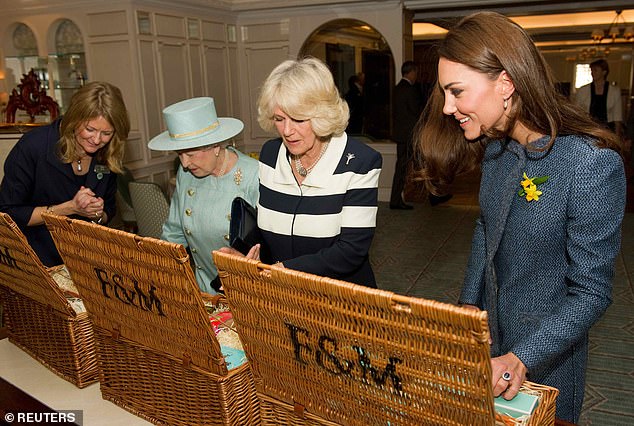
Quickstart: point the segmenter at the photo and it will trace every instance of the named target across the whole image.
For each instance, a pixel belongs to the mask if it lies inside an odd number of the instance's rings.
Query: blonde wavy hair
[[[342,98],[334,82],[332,74],[326,65],[318,59],[313,57],[306,57],[301,59],[284,61],[273,70],[263,84],[258,101],[258,122],[265,131],[273,131],[275,127],[273,117],[275,109],[279,108],[286,114],[296,120],[310,120],[313,131],[321,140],[328,140],[334,136],[340,136],[346,128],[349,118],[349,109],[347,104]]]
[[[125,144],[130,128],[129,116],[120,91],[116,86],[105,82],[90,82],[81,88],[72,96],[68,110],[63,116],[60,127],[60,139],[58,143],[58,154],[62,163],[71,163],[78,158],[76,138],[76,131],[87,122],[100,116],[107,120],[114,128],[114,133],[110,141],[96,153],[95,158],[98,163],[107,165],[110,170],[116,173],[123,173],[123,160]]]

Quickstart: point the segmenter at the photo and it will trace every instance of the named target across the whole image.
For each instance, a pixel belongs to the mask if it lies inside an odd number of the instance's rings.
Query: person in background
[[[615,84],[611,84],[607,79],[609,72],[609,67],[608,62],[604,59],[598,59],[590,64],[590,68],[592,77],[592,82],[579,88],[576,95],[576,103],[589,113],[598,122],[608,127],[617,134],[622,141],[624,136],[621,91],[619,87]]]
[[[214,294],[221,289],[218,273],[211,256],[212,251],[229,245],[229,232],[231,205],[234,198],[241,197],[254,207],[258,199],[258,162],[225,142],[242,132],[243,122],[234,118],[217,118],[214,99],[207,97],[189,99],[170,105],[163,110],[163,116],[168,130],[151,139],[148,145],[150,149],[160,151],[176,151],[181,164],[177,173],[176,188],[172,196],[168,218],[163,227],[161,239],[183,245],[189,248],[195,267],[195,276],[200,289],[207,293]]]
[[[18,225],[45,266],[61,265],[62,261],[41,216],[45,212],[106,224],[115,214],[115,195],[117,188],[117,173],[123,173],[124,146],[131,126],[128,115],[120,90],[107,82],[91,82],[79,89],[72,97],[66,113],[51,123],[33,130],[23,136],[9,153],[4,166],[4,176],[0,189],[0,211],[8,213]]]
[[[351,76],[348,81],[349,88],[345,95],[345,99],[348,104],[350,113],[350,117],[346,131],[347,134],[361,134],[363,130],[364,110],[364,101],[363,86],[365,79],[365,74],[361,72]]]
[[[258,100],[258,120],[264,131],[276,130],[280,137],[265,143],[260,154],[260,196],[258,206],[258,224],[271,258],[263,259],[267,263],[280,262],[283,267],[347,281],[371,287],[377,287],[369,259],[369,251],[374,234],[378,207],[378,184],[382,161],[381,155],[370,147],[348,136],[345,132],[349,114],[348,107],[336,88],[331,72],[324,63],[314,58],[308,57],[298,60],[288,60],[277,66],[266,79]]]
[[[393,125],[392,139],[397,145],[397,156],[391,191],[390,209],[408,210],[414,208],[403,201],[402,193],[404,189],[412,152],[412,134],[424,106],[422,92],[417,84],[417,77],[418,71],[416,65],[413,61],[405,61],[401,67],[401,79],[394,89],[392,113]]]
[[[472,242],[471,253],[459,302],[468,308],[487,310],[491,339],[493,394],[511,400],[526,379],[555,387],[560,391],[556,404],[556,417],[571,422],[578,422],[583,401],[589,330],[610,305],[615,260],[620,248],[620,234],[625,205],[625,173],[616,135],[595,123],[586,112],[557,93],[551,70],[527,33],[510,19],[494,12],[481,12],[469,16],[460,21],[439,44],[438,81],[424,114],[422,126],[417,136],[417,155],[424,157],[424,168],[417,172],[432,185],[450,181],[456,173],[481,166],[480,212]]]

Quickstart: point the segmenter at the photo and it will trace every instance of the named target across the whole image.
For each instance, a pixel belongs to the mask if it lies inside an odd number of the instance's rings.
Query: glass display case
[[[78,88],[82,87],[87,80],[87,71],[83,40],[81,32],[75,23],[67,19],[63,19],[58,22],[56,29],[53,33],[55,38],[54,42],[55,50],[46,56],[39,56],[37,42],[31,29],[26,24],[17,24],[14,29],[12,38],[8,46],[5,46],[5,86],[9,95],[18,85],[22,77],[33,70],[40,81],[42,87],[48,95],[56,101],[62,113],[66,110],[72,96]]]
[[[70,99],[77,89],[83,86],[87,78],[87,71],[82,34],[76,24],[70,20],[65,19],[60,22],[55,33],[55,41],[56,53],[53,55],[49,55],[49,69],[53,77],[53,95],[63,111],[70,101]]]
[[[84,85],[86,81],[86,71],[85,56],[83,52],[81,53],[76,53],[52,55],[48,56],[48,68],[49,72],[52,77],[51,88],[49,91],[59,104],[62,111],[66,110],[71,98],[75,91]]]

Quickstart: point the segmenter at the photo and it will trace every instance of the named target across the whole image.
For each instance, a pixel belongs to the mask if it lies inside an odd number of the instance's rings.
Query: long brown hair
[[[64,115],[60,127],[60,139],[58,143],[58,150],[60,158],[63,163],[69,163],[77,159],[76,142],[76,130],[87,122],[100,116],[107,120],[114,128],[114,133],[110,141],[96,153],[95,159],[98,163],[107,165],[109,169],[116,173],[123,173],[123,160],[125,144],[130,128],[129,116],[120,91],[116,86],[105,82],[91,82],[82,87],[72,96],[68,110]]]
[[[489,138],[500,139],[508,138],[517,123],[521,123],[531,131],[550,136],[549,149],[557,135],[584,135],[594,139],[597,147],[614,149],[620,153],[620,144],[616,135],[593,121],[588,113],[565,98],[557,91],[550,68],[528,34],[518,25],[503,15],[493,12],[480,12],[464,17],[438,45],[438,57],[462,64],[495,80],[503,70],[509,75],[515,87],[506,126],[504,130],[488,129],[480,140],[470,143],[466,141],[457,121],[453,117],[443,114],[444,94],[437,82],[416,129],[414,139],[417,162],[416,173],[418,179],[423,179],[431,193],[442,193],[458,173],[474,170],[480,163],[484,145]]]

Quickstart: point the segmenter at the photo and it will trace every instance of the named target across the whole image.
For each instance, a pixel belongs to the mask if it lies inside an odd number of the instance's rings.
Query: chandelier
[[[622,38],[629,42],[634,41],[634,26],[627,24],[621,10],[615,10],[616,14],[610,25],[606,31],[599,29],[594,29],[591,34],[591,38],[595,43],[599,44],[605,39],[611,39],[612,43],[616,42],[617,38]]]

